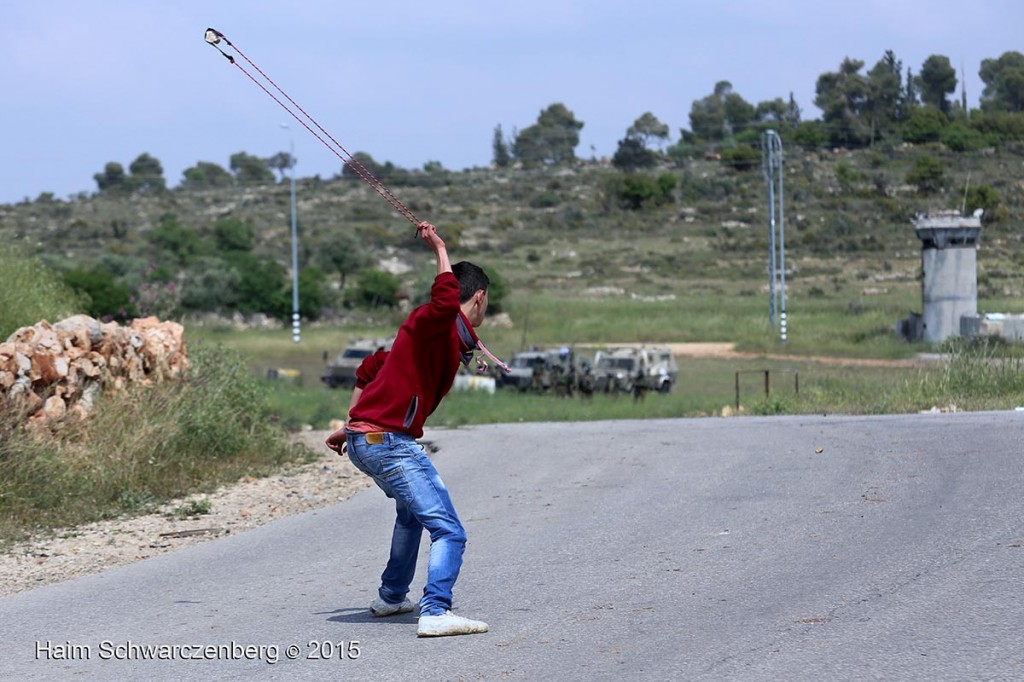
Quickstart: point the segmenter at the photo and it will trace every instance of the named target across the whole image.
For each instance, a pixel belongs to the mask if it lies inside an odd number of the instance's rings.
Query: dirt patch
[[[692,342],[690,343],[672,343],[666,344],[676,357],[705,358],[740,358],[749,356],[736,352],[734,343],[716,342]]]
[[[744,359],[767,359],[794,362],[812,362],[840,366],[891,367],[912,367],[921,365],[922,361],[918,359],[905,359],[899,360],[864,358],[854,358],[823,356],[808,356],[781,354],[763,354],[736,351],[734,342],[679,342],[658,344],[624,343],[601,344],[605,348],[638,347],[646,345],[667,346],[677,358]],[[595,344],[586,347],[600,347]]]
[[[735,358],[748,356],[735,352],[735,343],[723,342],[658,343],[654,344],[638,342],[632,343],[576,344],[576,348],[591,350],[627,348],[658,347],[668,347],[676,357],[718,358]]]

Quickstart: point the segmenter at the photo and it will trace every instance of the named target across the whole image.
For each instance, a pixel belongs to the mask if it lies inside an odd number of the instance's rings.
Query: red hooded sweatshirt
[[[459,306],[459,283],[452,272],[438,274],[432,286],[430,301],[412,312],[399,329],[390,352],[380,351],[366,358],[356,372],[356,387],[363,389],[360,398],[349,414],[349,423],[370,423],[386,431],[407,433],[416,438],[423,436],[423,424],[438,406],[453,384],[460,362],[468,362],[479,340]]]

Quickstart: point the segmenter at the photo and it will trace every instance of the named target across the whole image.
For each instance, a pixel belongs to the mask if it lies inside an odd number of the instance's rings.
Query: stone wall
[[[33,326],[20,328],[0,344],[0,409],[22,411],[32,426],[44,426],[69,418],[83,419],[87,416],[99,394],[109,391],[120,391],[132,385],[147,385],[180,377],[189,366],[181,325],[174,322],[162,322],[154,317],[137,319],[125,327],[116,323],[102,323],[88,316],[77,315],[53,324],[42,321]]]

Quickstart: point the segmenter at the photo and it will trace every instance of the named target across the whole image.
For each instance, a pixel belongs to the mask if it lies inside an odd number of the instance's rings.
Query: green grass
[[[251,376],[236,354],[226,350],[195,346],[191,353],[192,365],[185,380],[137,388],[106,397],[85,422],[64,422],[57,431],[28,431],[18,428],[19,414],[7,409],[0,420],[0,540],[11,540],[37,530],[79,524],[123,514],[146,511],[167,500],[198,491],[208,491],[246,475],[267,475],[287,463],[305,458],[310,454],[289,444],[272,420],[263,383]]]
[[[650,393],[639,403],[628,395],[612,396],[597,393],[591,400],[499,391],[493,395],[465,392],[451,392],[428,422],[428,426],[454,427],[498,422],[569,421],[716,416],[735,409],[737,375],[739,371],[739,402],[744,414],[871,414],[912,413],[935,408],[965,411],[1010,409],[1024,405],[1024,358],[1000,356],[997,352],[985,348],[955,351],[948,361],[917,366],[847,366],[809,361],[693,359],[682,363],[679,383],[670,394]],[[767,369],[770,391],[766,393],[765,374]]]
[[[285,381],[267,381],[268,395],[268,404],[275,421],[289,431],[296,431],[308,425],[318,429],[327,429],[332,420],[343,420],[348,407],[351,394],[350,390],[328,388],[324,385],[301,386]]]
[[[23,326],[31,326],[44,319],[54,323],[71,314],[76,308],[77,300],[74,294],[68,289],[36,259],[21,256],[12,245],[6,244],[0,251],[0,341],[4,340],[17,329]]]
[[[501,330],[484,327],[478,332],[493,351],[507,355],[527,345],[545,346],[604,343],[734,342],[739,350],[765,353],[854,357],[903,358],[913,355],[924,347],[904,343],[893,332],[895,320],[914,307],[912,298],[903,292],[865,302],[856,298],[791,300],[788,311],[788,340],[784,345],[768,319],[768,296],[707,293],[699,290],[667,301],[645,301],[619,298],[609,299],[572,298],[541,295],[514,297],[506,307],[516,327]]]
[[[498,422],[581,421],[625,419],[704,417],[735,410],[737,373],[739,371],[739,400],[743,413],[871,413],[877,411],[880,396],[902,380],[913,381],[918,370],[904,367],[844,367],[812,362],[790,362],[770,359],[756,360],[688,359],[680,364],[680,380],[670,394],[648,393],[640,402],[628,395],[595,394],[591,399],[569,398],[499,390],[493,395],[457,391],[450,393],[427,425],[452,427]],[[766,396],[764,370],[769,374],[770,391]]]
[[[915,366],[896,365],[882,360],[880,365],[845,365],[840,358],[766,357],[751,359],[680,358],[680,378],[670,395],[650,393],[639,403],[629,396],[596,394],[590,400],[499,390],[494,394],[452,391],[427,423],[428,427],[446,427],[503,422],[558,421],[584,421],[616,419],[696,417],[722,414],[724,408],[735,409],[738,373],[740,406],[746,414],[859,414],[908,413],[953,405],[962,410],[1011,409],[1024,403],[1024,360],[1014,354],[1013,347],[981,345],[954,350],[948,362],[923,363]],[[331,420],[343,417],[352,393],[348,390],[298,386],[285,382],[270,382],[271,402],[280,422],[294,429],[306,424],[323,430]],[[766,396],[764,371],[768,370],[770,391]]]
[[[930,348],[898,340],[893,330],[895,320],[914,308],[915,282],[879,295],[863,296],[858,291],[843,290],[831,296],[794,300],[790,308],[788,343],[783,344],[767,319],[767,296],[712,294],[701,291],[669,301],[642,301],[625,298],[599,299],[551,295],[511,296],[506,305],[514,327],[478,329],[487,346],[504,359],[528,344],[549,347],[578,344],[582,355],[593,353],[592,344],[635,342],[650,344],[693,341],[735,342],[738,349],[761,359],[681,359],[679,386],[668,396],[652,394],[636,405],[631,398],[597,395],[590,402],[500,391],[494,396],[452,392],[427,424],[437,426],[544,420],[578,421],[647,417],[687,417],[718,414],[736,402],[736,371],[740,371],[740,400],[746,413],[838,413],[861,414],[914,411],[955,404],[961,409],[1005,409],[1024,403],[1012,379],[1018,361],[998,365],[991,356],[1012,353],[1012,345],[986,350],[968,346],[959,349],[952,362],[918,367],[843,365],[842,358],[904,360]],[[299,380],[268,382],[271,405],[278,422],[293,430],[307,424],[322,430],[345,414],[351,391],[329,389],[319,381],[325,350],[331,357],[352,339],[392,335],[402,315],[389,313],[358,328],[316,327],[304,332],[301,344],[292,343],[289,329],[233,332],[189,331],[196,336],[216,339],[240,351],[255,375],[264,376],[267,367],[286,366],[302,370]],[[770,370],[772,393],[765,397],[763,370]],[[1002,366],[1000,377],[989,378],[991,366]],[[792,388],[799,374],[800,395]]]

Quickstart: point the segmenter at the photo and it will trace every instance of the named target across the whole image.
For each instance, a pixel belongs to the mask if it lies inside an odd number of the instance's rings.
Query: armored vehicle
[[[604,392],[631,392],[639,381],[643,388],[666,393],[670,391],[678,378],[679,370],[670,349],[666,347],[625,347],[607,351],[598,351],[595,355],[595,364],[594,371],[596,390]]]
[[[366,357],[381,349],[389,351],[394,339],[378,340],[369,339],[356,341],[350,344],[339,354],[327,363],[325,374],[320,378],[330,388],[347,387],[354,387],[356,380],[355,372]]]
[[[557,350],[531,350],[514,354],[509,363],[510,373],[499,373],[498,380],[501,387],[515,388],[521,391],[532,390],[536,392],[543,392],[554,387],[571,393],[574,387],[569,384],[576,382],[575,355],[567,346]]]

